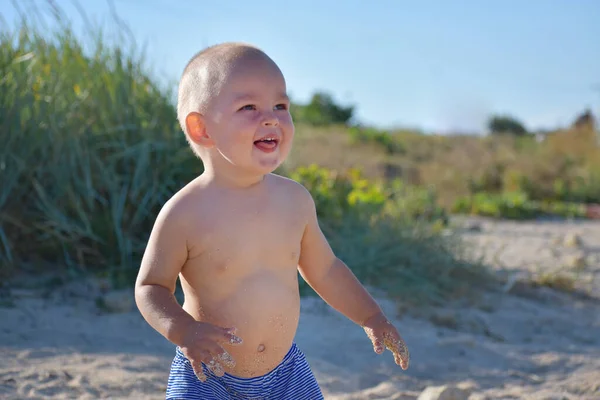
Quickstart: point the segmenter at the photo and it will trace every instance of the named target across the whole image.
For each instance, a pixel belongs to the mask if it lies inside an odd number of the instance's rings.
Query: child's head
[[[283,162],[289,153],[294,135],[294,127],[289,111],[289,100],[287,96],[285,79],[275,62],[262,51],[253,46],[237,43],[226,43],[207,48],[193,57],[187,65],[180,80],[177,110],[179,122],[193,150],[203,161],[205,168],[218,169],[253,175],[272,172]]]

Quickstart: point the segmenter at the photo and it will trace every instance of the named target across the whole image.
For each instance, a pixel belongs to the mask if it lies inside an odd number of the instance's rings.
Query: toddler
[[[166,392],[166,399],[323,399],[321,391],[303,353],[294,340],[300,313],[298,272],[325,302],[364,329],[376,353],[381,354],[387,348],[394,354],[395,362],[404,369],[408,368],[409,354],[404,342],[377,304],[345,264],[333,252],[319,227],[315,205],[310,193],[300,183],[272,173],[284,162],[292,146],[294,131],[285,79],[275,62],[257,47],[241,43],[226,43],[210,47],[195,55],[185,68],[179,86],[177,111],[180,124],[192,149],[203,162],[204,172],[184,187],[165,203],[158,215],[148,241],[135,286],[136,303],[143,317],[157,331],[176,346]],[[185,297],[182,306],[173,297],[178,277]]]

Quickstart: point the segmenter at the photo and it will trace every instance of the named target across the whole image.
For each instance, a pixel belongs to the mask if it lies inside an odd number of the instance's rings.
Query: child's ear
[[[215,144],[213,139],[207,134],[205,121],[203,116],[200,113],[194,112],[187,114],[186,120],[186,124],[188,135],[193,142],[203,147],[208,148],[213,147]]]

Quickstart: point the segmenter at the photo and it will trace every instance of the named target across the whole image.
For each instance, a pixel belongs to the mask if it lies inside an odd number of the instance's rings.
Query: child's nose
[[[276,117],[275,113],[271,112],[270,113],[266,113],[263,118],[263,125],[266,126],[278,126],[279,122],[277,117]]]

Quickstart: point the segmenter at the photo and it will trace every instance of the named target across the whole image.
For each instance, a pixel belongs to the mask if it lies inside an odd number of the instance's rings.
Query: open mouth
[[[255,147],[264,152],[268,153],[273,151],[277,148],[278,144],[278,140],[274,138],[263,138],[265,139],[258,140],[254,142]]]

